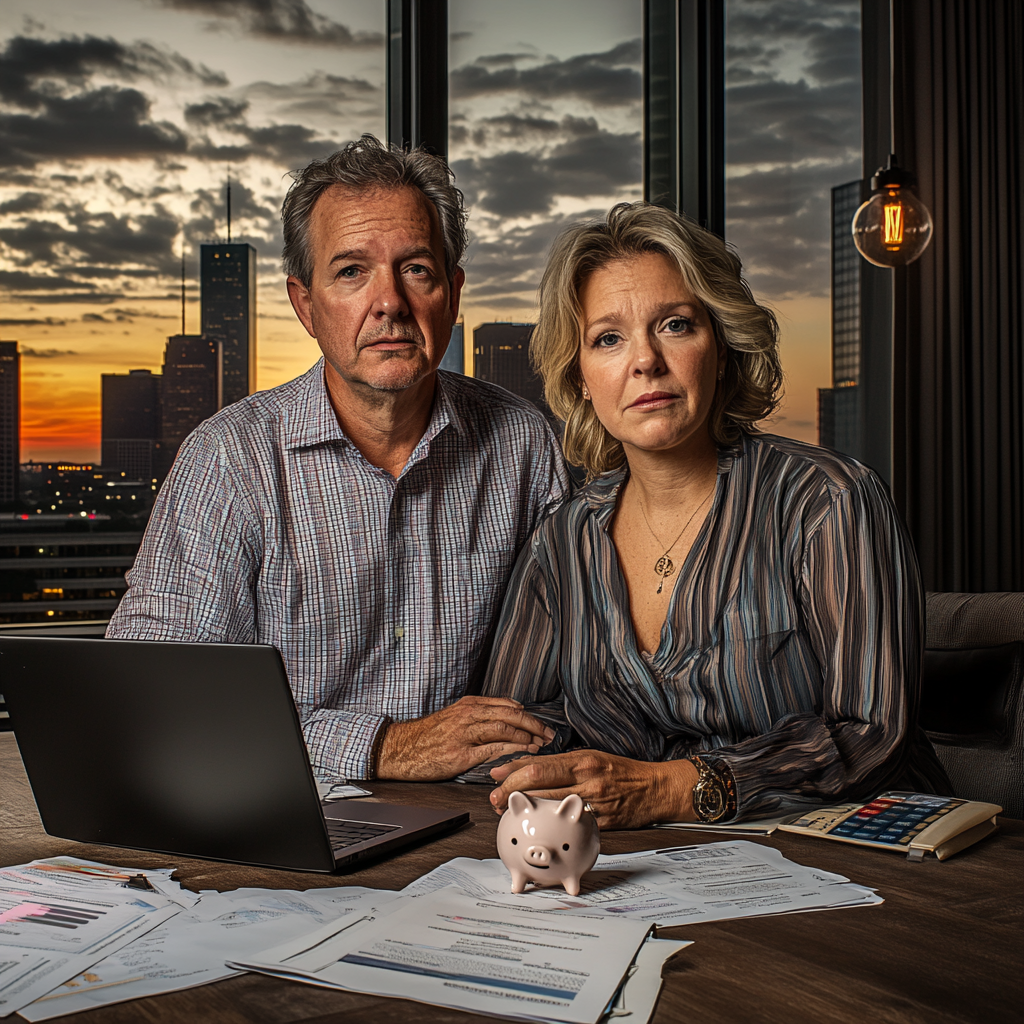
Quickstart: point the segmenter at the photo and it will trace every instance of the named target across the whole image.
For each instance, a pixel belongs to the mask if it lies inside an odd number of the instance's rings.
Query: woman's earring
[[[724,379],[725,372],[724,369],[720,369],[716,378],[720,381]]]
[[[582,395],[583,399],[589,401],[590,399],[590,394],[585,383],[582,386]]]

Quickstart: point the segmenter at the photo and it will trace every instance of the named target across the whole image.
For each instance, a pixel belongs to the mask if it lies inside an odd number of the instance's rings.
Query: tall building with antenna
[[[219,344],[221,349],[220,371],[218,385],[218,405],[222,407],[242,399],[256,390],[256,250],[248,243],[231,243],[231,189],[228,181],[227,192],[227,242],[201,244],[200,273],[201,295],[201,334],[208,340]]]
[[[20,425],[20,355],[17,341],[0,341],[0,502],[12,502],[19,498]]]

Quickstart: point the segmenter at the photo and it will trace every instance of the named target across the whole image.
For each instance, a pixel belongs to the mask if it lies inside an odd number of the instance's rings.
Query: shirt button
[[[394,630],[394,635],[397,639],[401,639],[404,636],[405,630],[403,626],[397,626]]]

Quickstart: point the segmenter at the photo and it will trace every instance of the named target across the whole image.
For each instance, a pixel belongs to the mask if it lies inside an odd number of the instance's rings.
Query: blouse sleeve
[[[922,590],[913,548],[883,485],[869,472],[847,487],[833,491],[831,506],[804,545],[797,595],[803,627],[822,672],[821,713],[784,716],[766,733],[714,751],[733,773],[737,792],[737,818],[753,817],[813,803],[868,798],[898,778],[907,764],[912,731],[917,719],[922,651]]]
[[[557,601],[551,577],[544,567],[543,525],[521,553],[507,590],[489,666],[482,690],[482,695],[511,697],[552,724],[566,724],[564,702],[558,672],[559,627],[554,611]]]

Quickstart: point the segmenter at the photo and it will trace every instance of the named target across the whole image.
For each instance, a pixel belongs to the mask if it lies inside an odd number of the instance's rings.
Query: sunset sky
[[[384,3],[365,0],[95,0],[87,5],[61,0],[5,0],[0,50],[0,338],[19,341],[22,358],[22,459],[98,460],[100,374],[138,368],[160,369],[166,337],[179,331],[181,249],[189,281],[185,329],[198,331],[198,244],[225,236],[224,181],[232,176],[233,240],[253,243],[259,253],[258,387],[272,387],[305,370],[320,354],[291,313],[280,268],[279,210],[290,170],[366,131],[384,134]],[[471,245],[463,310],[468,331],[490,319],[532,320],[545,250],[561,226],[641,195],[640,0],[451,0],[451,163],[471,209]],[[816,387],[829,385],[829,187],[860,176],[859,5],[856,1],[728,0],[728,239],[739,251],[756,294],[775,308],[782,323],[788,400],[770,429],[815,441]]]

